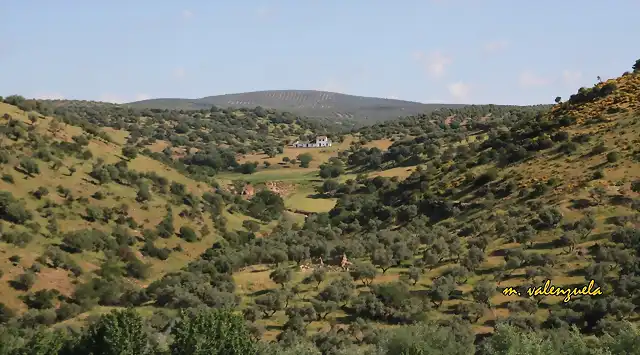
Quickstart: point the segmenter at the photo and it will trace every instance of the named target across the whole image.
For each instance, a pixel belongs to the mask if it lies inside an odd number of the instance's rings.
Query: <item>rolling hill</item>
[[[280,110],[310,117],[333,118],[340,120],[353,120],[365,122],[378,122],[405,116],[427,113],[443,108],[461,107],[466,105],[450,104],[428,104],[392,99],[356,96],[331,92],[308,90],[270,90],[211,96],[195,99],[165,98],[151,99],[129,103],[128,106],[143,108],[170,109],[182,109],[186,110],[201,109],[207,109],[212,106],[240,108],[244,107],[251,108],[258,106]]]
[[[341,134],[322,124],[274,110],[250,109],[186,111],[160,111],[81,102],[44,102],[11,95],[0,103],[0,295],[0,354],[84,354],[127,353],[136,354],[361,355],[420,354],[453,355],[538,354],[630,354],[640,338],[640,266],[640,69],[636,63],[634,71],[584,89],[551,107],[470,106],[402,119]],[[334,136],[334,146],[324,149],[291,148],[284,143],[292,138],[321,131]],[[528,293],[548,281],[571,294]],[[579,291],[591,282],[598,293]]]

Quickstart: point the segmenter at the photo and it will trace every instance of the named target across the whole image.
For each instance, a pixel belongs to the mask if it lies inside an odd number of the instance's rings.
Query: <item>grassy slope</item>
[[[64,199],[55,192],[58,185],[71,189],[74,198],[87,198],[90,205],[97,205],[103,207],[114,207],[124,203],[130,206],[130,216],[145,227],[153,229],[160,221],[166,212],[165,205],[169,202],[161,194],[155,194],[146,209],[135,200],[136,192],[134,188],[111,183],[101,186],[94,185],[88,174],[92,168],[92,161],[83,161],[67,157],[63,162],[66,167],[74,166],[77,170],[72,176],[68,176],[68,170],[64,167],[54,172],[47,164],[38,160],[41,173],[32,178],[26,178],[14,169],[20,157],[32,153],[26,148],[18,148],[19,142],[10,148],[13,155],[9,163],[2,166],[2,174],[11,174],[16,182],[10,183],[0,180],[0,190],[11,192],[17,198],[22,198],[32,212],[44,203],[31,196],[30,192],[42,186],[50,190],[49,199],[62,205]],[[217,239],[210,216],[205,215],[202,221],[191,221],[179,216],[180,208],[174,208],[174,223],[177,231],[183,225],[188,224],[198,231],[205,223],[213,233],[197,242],[188,243],[175,236],[165,239],[160,238],[156,242],[156,246],[172,248],[179,244],[184,248],[183,252],[175,252],[165,261],[138,255],[144,262],[150,262],[152,266],[151,278],[144,283],[160,277],[165,273],[178,270],[197,257]],[[26,248],[20,248],[0,241],[0,269],[4,274],[0,283],[0,292],[6,305],[17,310],[26,310],[25,305],[17,298],[24,293],[10,288],[8,282],[32,265],[34,261],[43,251],[47,245],[54,244],[60,240],[48,239],[40,233]],[[129,167],[138,171],[153,171],[170,180],[183,183],[190,192],[200,195],[210,188],[181,174],[157,161],[144,156],[139,156],[129,163]],[[86,207],[80,202],[74,202],[73,207],[58,207],[58,212],[64,216],[58,220],[62,232],[95,227],[109,232],[113,226],[87,221],[82,218]],[[70,294],[73,290],[74,278],[62,269],[43,268],[32,291],[48,288],[58,289],[65,294]],[[120,160],[121,144],[128,133],[123,131],[107,130],[116,143],[108,143],[94,139],[90,143],[88,147],[94,155],[94,160],[101,158],[108,163],[114,163]],[[83,253],[72,255],[85,271],[95,270],[104,256],[97,253]],[[26,113],[12,106],[0,102],[0,116],[8,113],[16,120],[20,120],[28,124]],[[72,136],[82,134],[82,129],[68,125],[52,139],[69,141]],[[51,118],[42,118],[37,121],[35,131],[39,135],[53,136],[46,130]],[[242,221],[250,218],[242,215],[229,215],[229,230],[241,228]],[[90,197],[99,190],[108,196],[100,202]],[[47,220],[36,213],[34,221],[43,226],[47,225]],[[18,264],[12,265],[7,259],[15,254],[22,258]],[[20,229],[24,227],[3,222],[5,230]],[[13,144],[6,137],[4,144]]]

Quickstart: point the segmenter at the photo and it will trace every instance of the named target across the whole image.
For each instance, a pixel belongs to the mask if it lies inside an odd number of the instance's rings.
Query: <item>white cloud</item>
[[[455,82],[457,83],[452,83],[447,86],[447,88],[450,94],[456,102],[461,102],[467,100],[471,89],[471,85],[461,82]]]
[[[66,98],[61,94],[59,93],[39,93],[35,95],[34,96],[35,99],[46,100],[62,100]]]
[[[562,79],[565,84],[570,85],[576,85],[582,77],[582,73],[579,71],[568,70],[564,70],[562,73]]]
[[[440,77],[444,75],[446,71],[448,66],[452,63],[452,58],[444,54],[439,51],[434,51],[427,55],[422,52],[417,52],[413,54],[414,59],[420,62],[426,69],[428,73],[432,76],[436,77]]]
[[[485,44],[484,48],[486,52],[493,53],[506,49],[509,45],[509,42],[506,40],[495,40],[497,41],[492,41]]]
[[[397,94],[392,93],[392,94],[386,96],[386,98],[391,99],[398,100],[399,98]]]
[[[181,17],[184,19],[189,19],[193,17],[193,12],[187,9],[186,9],[181,12]]]
[[[550,84],[551,80],[547,78],[537,75],[531,71],[527,70],[521,73],[519,78],[519,82],[521,86],[526,88],[530,87],[543,86]]]
[[[173,77],[176,79],[182,79],[185,77],[186,73],[184,68],[182,67],[177,67],[173,72]]]

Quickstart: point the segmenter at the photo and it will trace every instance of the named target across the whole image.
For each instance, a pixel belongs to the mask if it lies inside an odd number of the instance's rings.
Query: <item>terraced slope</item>
[[[424,104],[415,102],[382,98],[365,97],[320,91],[306,90],[270,90],[205,97],[198,99],[187,99],[163,98],[146,100],[129,103],[131,107],[138,107],[168,109],[207,109],[212,105],[223,107],[247,107],[252,108],[258,106],[291,112],[308,117],[333,118],[335,121],[352,120],[371,123],[406,116],[424,113],[447,107],[460,107],[465,105],[433,104]]]

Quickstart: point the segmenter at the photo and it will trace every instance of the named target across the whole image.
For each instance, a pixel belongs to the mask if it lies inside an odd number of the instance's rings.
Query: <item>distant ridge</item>
[[[322,91],[308,90],[270,90],[210,96],[197,99],[163,98],[145,100],[128,103],[129,106],[141,108],[166,109],[182,109],[186,110],[201,109],[208,109],[213,105],[224,108],[229,107],[237,108],[244,107],[252,108],[258,106],[286,111],[313,118],[333,118],[338,121],[343,120],[378,122],[405,116],[431,112],[441,108],[452,108],[466,106],[461,104],[427,104],[395,99],[367,97]]]

